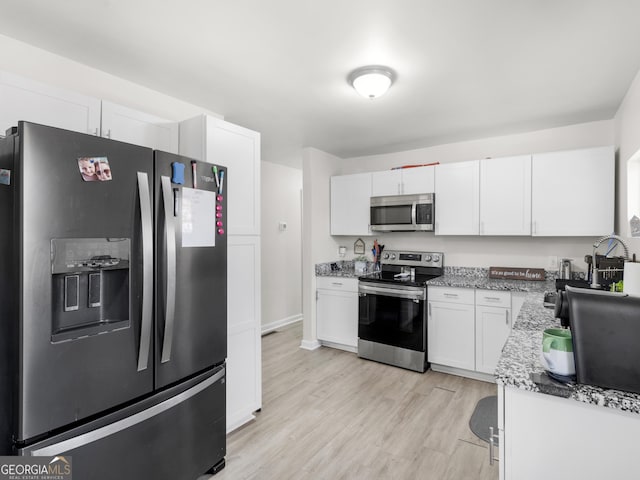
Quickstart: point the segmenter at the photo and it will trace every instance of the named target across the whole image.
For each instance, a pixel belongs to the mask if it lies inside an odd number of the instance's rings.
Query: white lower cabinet
[[[357,348],[358,331],[358,278],[328,277],[317,277],[316,283],[317,291],[316,311],[317,325],[317,338],[323,344],[355,352]]]
[[[237,236],[229,235],[228,240],[228,294],[227,334],[228,338],[227,371],[227,431],[231,431],[255,417],[253,413],[262,407],[261,342],[261,320],[260,311],[261,305],[260,282],[260,236]]]
[[[474,290],[465,288],[435,287],[428,287],[428,362],[468,370],[475,370],[475,355]]]
[[[636,479],[640,470],[640,459],[637,441],[640,435],[640,415],[554,396],[522,390],[512,387],[499,386],[498,419],[500,438],[500,480],[535,480],[544,479],[555,480],[578,479]]]
[[[526,294],[522,292],[515,292],[467,288],[428,286],[428,359],[430,363],[449,369],[444,371],[486,380],[491,379],[486,375],[493,375],[505,343],[511,332],[513,321],[517,316],[524,301]],[[451,371],[450,369],[460,369],[464,371]],[[472,375],[477,372],[482,375]]]

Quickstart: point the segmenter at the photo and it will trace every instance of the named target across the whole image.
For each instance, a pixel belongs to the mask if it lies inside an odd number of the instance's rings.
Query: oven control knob
[[[395,260],[396,259],[396,255],[395,254],[391,254],[391,260]]]
[[[434,255],[433,257],[433,261],[436,262],[438,262],[440,259],[439,255]]]
[[[432,260],[432,256],[430,255],[426,255],[425,257],[425,261],[428,262],[430,262]]]
[[[387,253],[383,254],[383,259],[389,259],[389,255],[390,254]]]

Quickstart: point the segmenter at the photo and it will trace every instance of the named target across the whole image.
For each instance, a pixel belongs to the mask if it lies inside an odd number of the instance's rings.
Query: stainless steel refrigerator
[[[130,144],[21,121],[0,142],[0,394],[0,455],[71,456],[75,479],[143,479],[192,480],[206,472],[214,473],[225,465],[225,371],[227,320],[226,168]]]

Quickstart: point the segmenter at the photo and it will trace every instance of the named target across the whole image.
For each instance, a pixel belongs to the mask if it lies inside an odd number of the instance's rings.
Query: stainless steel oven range
[[[420,372],[426,371],[429,365],[427,359],[427,287],[426,282],[443,274],[443,252],[385,251],[381,259],[381,268],[379,272],[359,277],[358,356],[364,358]]]

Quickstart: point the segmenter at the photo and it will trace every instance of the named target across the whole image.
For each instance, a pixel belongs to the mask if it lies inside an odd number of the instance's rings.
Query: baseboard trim
[[[300,347],[301,349],[310,350],[314,350],[320,347],[322,345],[316,340],[311,341],[307,340],[303,340]]]
[[[461,376],[491,383],[497,383],[494,375],[452,367],[446,366],[445,365],[431,364],[430,367],[433,371]]]
[[[303,320],[303,314],[299,314],[288,317],[263,325],[262,324],[261,333],[263,336],[276,330]]]

